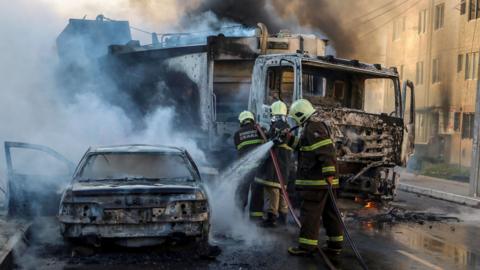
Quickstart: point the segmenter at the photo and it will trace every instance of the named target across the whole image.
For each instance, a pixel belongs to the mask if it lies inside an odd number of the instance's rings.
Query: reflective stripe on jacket
[[[320,189],[328,188],[326,179],[332,177],[331,183],[334,188],[339,187],[339,182],[336,165],[336,152],[333,141],[330,137],[327,127],[323,122],[311,119],[307,121],[300,137],[290,139],[289,145],[295,148],[298,152],[298,166],[296,180],[295,182],[297,189],[303,190]]]
[[[234,138],[234,143],[237,150],[240,156],[251,150],[260,144],[264,143],[264,141],[256,128],[256,125],[253,123],[247,123],[242,125],[239,130],[235,133]]]
[[[280,188],[278,177],[273,161],[269,154],[264,163],[260,167],[258,174],[258,179],[262,181],[255,181],[258,183],[267,186]],[[286,144],[272,146],[272,150],[276,156],[278,161],[281,173],[285,182],[287,182],[289,178],[289,171],[293,149]],[[266,135],[271,140],[275,135],[276,137],[276,133],[282,130],[289,130],[290,126],[285,121],[279,120],[271,123],[270,129]]]

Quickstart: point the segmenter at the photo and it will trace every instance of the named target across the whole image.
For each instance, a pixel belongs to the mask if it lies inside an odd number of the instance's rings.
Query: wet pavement
[[[342,200],[342,209],[353,238],[370,269],[480,269],[480,210],[465,207],[426,197],[400,192],[395,201],[388,205],[383,206],[375,205],[371,208],[366,208],[364,203]],[[195,246],[185,245],[139,249],[131,249],[109,248],[97,251],[76,249],[74,250],[61,239],[54,225],[48,224],[33,237],[26,253],[16,259],[18,269],[199,269],[325,269],[320,256],[309,258],[290,257],[286,251],[289,245],[294,244],[297,230],[292,226],[287,228],[283,227],[272,230],[260,229],[260,234],[257,240],[248,242],[237,240],[217,234],[212,242],[222,248],[222,254],[215,260],[206,260],[195,254]],[[417,211],[440,216],[445,215],[460,218],[460,222],[453,219],[419,222],[415,220],[385,220],[381,218],[393,207],[406,211]],[[351,250],[347,247],[341,257],[338,269],[360,269]],[[324,239],[322,231],[320,239]]]

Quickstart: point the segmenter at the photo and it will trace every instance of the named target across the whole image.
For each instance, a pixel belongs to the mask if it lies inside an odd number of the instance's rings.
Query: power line
[[[358,23],[360,24],[364,24],[377,18],[382,16],[391,11],[401,6],[411,0],[406,0],[402,2],[397,5],[392,7],[381,13],[371,18],[365,18],[372,14],[376,13],[376,12],[389,6],[395,2],[399,1],[397,0],[393,0],[363,15],[356,18],[345,24],[347,26],[357,22],[357,21],[362,20]]]
[[[417,5],[421,0],[418,0],[415,2],[410,6],[402,12],[393,17],[385,22],[380,26],[375,28],[368,32],[360,36],[359,39],[362,39],[374,32],[380,29],[390,22],[396,19],[400,16],[406,13],[411,9]]]

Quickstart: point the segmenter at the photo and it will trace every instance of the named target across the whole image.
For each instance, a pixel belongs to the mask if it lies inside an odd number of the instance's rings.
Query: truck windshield
[[[100,153],[89,156],[77,179],[81,181],[119,180],[153,180],[176,181],[193,181],[193,176],[187,164],[188,161],[182,156],[178,154],[152,153]]]
[[[393,79],[389,78],[377,77],[371,75],[346,71],[323,68],[307,65],[302,65],[302,96],[317,105],[327,105],[355,109],[377,114],[383,113],[392,114],[396,112],[395,105],[396,91]]]

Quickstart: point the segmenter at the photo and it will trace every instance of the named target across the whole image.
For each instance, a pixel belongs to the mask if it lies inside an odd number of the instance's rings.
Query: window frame
[[[418,23],[418,34],[420,35],[425,33],[426,32],[427,14],[427,9],[424,9],[419,12]]]
[[[441,82],[440,69],[440,57],[439,57],[432,59],[432,69],[431,67],[432,73],[432,84],[439,83]]]
[[[467,53],[465,55],[465,77],[464,75],[465,80],[474,80],[478,79],[478,75],[480,62],[480,54],[477,50],[477,52],[473,52]]]
[[[393,22],[393,31],[392,40],[395,41],[399,40],[400,39],[402,34],[405,30],[406,26],[406,19],[404,15],[403,17],[395,19]]]
[[[445,3],[441,3],[436,5],[435,4],[434,17],[434,30],[438,30],[443,28],[444,26],[445,8]]]
[[[461,132],[461,125],[462,113],[460,112],[454,112],[453,126],[453,130],[456,134],[457,133]]]
[[[416,85],[422,85],[424,82],[424,61],[420,61],[416,63]]]
[[[468,113],[463,113],[462,119],[461,138],[462,139],[473,139],[474,125],[474,123],[475,113],[470,112]]]
[[[471,0],[469,1],[468,12],[468,21],[474,20],[479,18],[480,16],[480,0]]]
[[[458,54],[457,57],[457,73],[459,73],[463,71],[464,61],[464,54],[462,53],[463,54]]]

